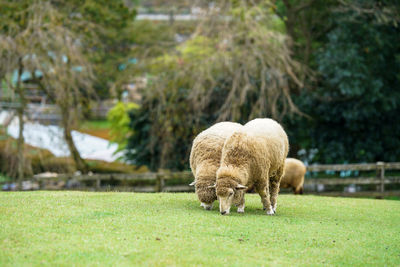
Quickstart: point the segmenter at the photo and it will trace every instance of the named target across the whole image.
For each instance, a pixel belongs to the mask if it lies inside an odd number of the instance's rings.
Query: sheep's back
[[[256,147],[263,148],[262,154],[270,161],[272,170],[276,169],[282,165],[287,156],[289,148],[288,138],[285,131],[280,124],[275,121],[271,119],[256,119],[249,122],[243,127],[244,131],[248,134],[250,139],[254,141]]]
[[[227,137],[233,132],[243,127],[241,124],[229,122],[220,122],[203,131],[194,139],[191,151],[190,158],[190,164],[193,174],[196,175],[197,169],[203,165],[208,167],[207,168],[210,173],[215,172],[219,165],[221,157],[222,148]]]

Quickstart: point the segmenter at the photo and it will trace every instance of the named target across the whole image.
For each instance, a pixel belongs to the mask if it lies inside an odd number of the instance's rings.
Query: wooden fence
[[[75,175],[64,174],[53,177],[35,176],[34,180],[39,183],[40,189],[57,189],[67,185],[75,183],[77,189],[92,190],[100,191],[109,190],[145,192],[185,192],[194,191],[194,188],[189,186],[187,182],[194,179],[192,173],[188,171],[180,172],[164,172],[154,173],[128,174],[96,174],[75,176]],[[311,173],[315,172],[336,171],[376,171],[376,177],[354,177],[332,178],[322,178],[314,177],[305,179],[305,186],[309,188],[315,188],[319,185],[327,186],[338,185],[375,185],[380,189],[375,191],[361,192],[319,192],[316,190],[309,190],[305,193],[314,193],[326,195],[351,195],[355,196],[362,195],[380,196],[387,195],[400,195],[400,191],[385,191],[385,185],[390,184],[396,184],[400,185],[400,176],[385,176],[385,171],[390,170],[400,170],[400,162],[392,163],[376,162],[378,163],[365,164],[327,165],[314,165],[308,166],[307,171]],[[166,185],[166,181],[174,179],[177,181],[182,180],[181,184],[177,185]],[[143,186],[130,186],[126,184],[133,183],[151,183],[151,185]],[[118,184],[114,186],[108,186],[111,184]]]
[[[143,192],[185,192],[194,191],[194,187],[189,186],[188,183],[170,186],[165,186],[165,181],[175,179],[189,181],[194,179],[192,173],[188,171],[182,172],[153,172],[134,174],[88,174],[84,175],[62,174],[54,177],[42,176],[36,176],[32,179],[39,183],[39,188],[44,189],[57,189],[57,187],[62,187],[68,183],[72,184],[72,188],[74,187],[74,183],[79,185],[75,188],[82,189],[94,189],[98,191],[113,190]],[[131,183],[133,182],[138,183],[143,182],[152,183],[153,185],[128,186],[123,184]],[[123,185],[109,186],[109,184],[113,184],[116,182]],[[86,183],[92,184],[89,186],[82,185]]]
[[[316,187],[319,185],[377,185],[379,190],[372,192],[368,191],[364,192],[321,192],[318,194],[329,195],[354,196],[363,196],[365,195],[376,196],[395,195],[400,196],[400,192],[395,190],[389,191],[385,191],[385,185],[390,184],[400,184],[400,176],[386,176],[384,171],[393,171],[400,170],[400,162],[391,162],[387,163],[383,162],[376,162],[378,163],[358,164],[332,165],[312,165],[307,167],[308,172],[338,171],[376,171],[376,177],[362,177],[358,176],[356,177],[334,178],[309,178],[305,180],[305,185]]]

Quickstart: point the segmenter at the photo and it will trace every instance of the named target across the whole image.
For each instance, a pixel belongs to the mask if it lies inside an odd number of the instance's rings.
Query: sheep
[[[304,178],[306,171],[306,167],[303,163],[302,161],[292,158],[287,158],[285,161],[285,168],[284,175],[281,180],[280,187],[283,188],[292,188],[294,192],[294,194],[303,194],[303,188]]]
[[[195,178],[194,182],[190,184],[191,186],[195,185],[195,190],[202,207],[207,210],[211,210],[214,201],[217,199],[215,189],[210,187],[216,182],[216,172],[220,164],[221,154],[223,145],[227,137],[233,132],[243,127],[242,124],[230,122],[220,122],[203,131],[194,139],[190,155],[190,167]]]
[[[261,198],[264,209],[268,215],[273,215],[276,211],[280,180],[283,175],[284,169],[284,163],[288,153],[289,145],[287,136],[281,125],[272,119],[255,119],[245,124],[243,128],[234,132],[231,136],[226,139],[222,150],[221,165],[217,171],[217,180],[215,186],[220,205],[220,212],[222,215],[229,214],[232,203],[235,199],[242,199],[238,206],[238,211],[243,212],[245,207],[244,194],[245,190],[249,187],[255,187]]]

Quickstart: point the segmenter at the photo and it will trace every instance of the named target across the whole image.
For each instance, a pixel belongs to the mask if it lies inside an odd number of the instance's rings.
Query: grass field
[[[105,139],[109,140],[111,139],[110,134],[110,130],[111,124],[109,121],[105,120],[91,120],[89,121],[84,121],[80,126],[78,130],[81,132],[89,134],[95,136]]]
[[[279,197],[277,216],[265,216],[258,195],[246,195],[246,214],[233,212],[228,216],[221,216],[216,207],[210,212],[201,209],[195,195],[190,193],[174,194],[104,193],[70,192],[2,192],[0,198],[0,266],[42,265],[47,266],[79,266],[83,265],[106,266],[190,266],[294,266],[299,265],[332,266],[400,266],[400,201],[283,195]]]

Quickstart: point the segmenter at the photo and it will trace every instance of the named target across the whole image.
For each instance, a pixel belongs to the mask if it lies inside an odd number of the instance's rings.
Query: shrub
[[[42,161],[38,166],[40,169],[40,171],[34,173],[48,172],[65,173],[72,173],[76,171],[77,169],[74,162],[72,158],[66,157],[51,157]]]
[[[125,148],[127,144],[128,136],[131,130],[129,126],[130,120],[128,113],[132,110],[136,109],[140,106],[134,103],[128,103],[118,102],[109,112],[107,116],[108,121],[110,122],[111,126],[110,134],[114,142],[118,143],[118,152]]]
[[[18,161],[17,156],[17,145],[15,140],[8,139],[0,141],[0,173],[3,173],[8,176],[12,178],[17,178],[17,165]],[[24,176],[32,176],[33,172],[31,166],[31,157],[27,156],[28,152],[28,147],[25,151],[24,164]]]
[[[93,172],[94,173],[141,173],[146,172],[149,170],[144,166],[137,168],[135,166],[126,164],[121,162],[108,162],[97,160],[88,160],[89,170]]]
[[[50,151],[25,144],[25,154],[24,158],[25,162],[25,177],[29,178],[35,174],[45,172],[68,173],[74,173],[77,169],[73,160],[68,157],[55,157]],[[4,174],[12,178],[17,178],[17,158],[16,141],[10,138],[6,140],[0,140],[0,173]],[[149,170],[144,166],[137,168],[135,166],[126,164],[121,162],[108,162],[97,160],[87,160],[89,166],[89,170],[95,173],[141,173],[146,172]]]

